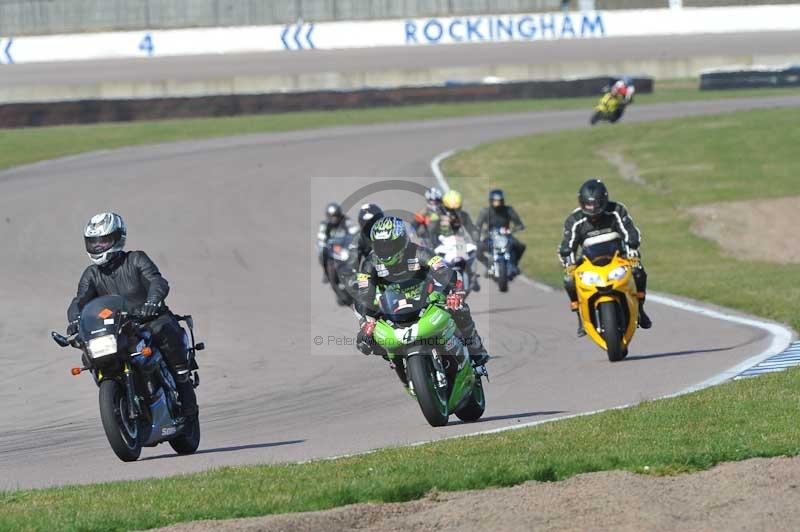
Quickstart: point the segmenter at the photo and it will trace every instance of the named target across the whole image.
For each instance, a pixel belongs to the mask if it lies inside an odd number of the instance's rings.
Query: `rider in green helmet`
[[[486,363],[490,358],[477,331],[468,306],[464,301],[463,282],[455,271],[451,270],[440,257],[429,249],[410,242],[405,222],[398,217],[386,216],[375,222],[370,233],[372,250],[357,276],[358,298],[362,304],[357,307],[361,313],[357,347],[363,354],[383,354],[383,350],[372,341],[372,333],[380,310],[374,304],[376,288],[398,283],[422,282],[430,275],[434,282],[446,296],[445,303],[468,349],[473,365],[480,366]]]

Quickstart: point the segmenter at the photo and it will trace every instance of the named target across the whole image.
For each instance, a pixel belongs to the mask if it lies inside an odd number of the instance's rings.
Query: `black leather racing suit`
[[[442,259],[428,248],[409,243],[401,260],[394,266],[383,266],[372,253],[365,261],[357,277],[358,287],[359,311],[362,316],[379,317],[380,310],[375,303],[376,288],[411,280],[423,282],[429,275],[446,295],[456,284],[458,280],[456,272],[449,268]],[[465,301],[459,310],[449,310],[466,346],[472,356],[485,352],[469,309]],[[383,348],[377,346],[376,351]]]
[[[585,239],[615,232],[620,234],[627,250],[638,250],[641,243],[641,233],[630,216],[626,208],[622,203],[610,201],[604,213],[593,219],[583,214],[580,208],[574,210],[565,221],[563,237],[559,249],[559,255],[562,263],[565,267],[578,262],[578,250],[583,246]],[[639,267],[633,269],[633,274],[640,300],[644,300],[647,283],[647,275],[640,261]],[[566,275],[563,283],[573,305],[577,301],[577,292],[572,275]]]
[[[524,224],[516,211],[510,205],[502,205],[499,207],[494,207],[490,206],[483,208],[480,212],[476,221],[476,225],[478,232],[479,247],[478,254],[479,260],[488,268],[488,258],[487,253],[489,252],[488,239],[489,232],[493,229],[505,228],[520,231],[525,228]],[[526,249],[526,245],[521,242],[512,235],[508,235],[511,241],[511,249],[512,261],[515,266],[518,265]],[[486,226],[486,231],[484,234],[484,226]]]
[[[354,235],[358,230],[357,226],[346,216],[343,216],[338,224],[333,224],[327,221],[320,222],[317,237],[318,260],[323,269],[325,275],[325,264],[327,245],[327,241],[338,232],[344,231]]]
[[[88,266],[80,278],[77,293],[68,308],[67,315],[69,322],[77,320],[83,307],[92,300],[100,296],[117,295],[124,297],[127,312],[134,312],[147,302],[159,303],[164,301],[169,292],[168,282],[162,276],[156,266],[143,251],[122,252],[108,263],[101,266],[93,265]],[[163,311],[157,318],[146,325],[156,345],[164,356],[179,385],[188,381],[187,353],[183,341],[183,331],[176,319],[166,306],[162,305]]]

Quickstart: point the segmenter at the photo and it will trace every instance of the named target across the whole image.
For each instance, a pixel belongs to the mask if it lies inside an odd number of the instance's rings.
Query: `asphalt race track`
[[[456,435],[634,402],[682,390],[763,350],[769,341],[762,332],[651,304],[655,329],[638,333],[627,361],[613,365],[586,339],[575,339],[575,324],[562,292],[547,293],[517,280],[504,295],[484,279],[484,290],[470,297],[477,323],[496,359],[490,364],[491,382],[487,387],[488,407],[483,422],[432,429],[381,358],[366,358],[349,346],[328,346],[328,336],[353,338],[356,324],[350,312],[336,306],[329,288],[321,284],[312,244],[325,200],[340,199],[374,179],[418,176],[417,181],[431,184],[429,160],[444,150],[516,135],[586,126],[590,110],[479,117],[259,135],[123,149],[51,161],[0,173],[0,239],[4,244],[4,260],[0,262],[0,309],[5,318],[0,325],[0,405],[0,489],[149,477],[204,470],[215,466],[304,460]],[[177,457],[167,445],[145,450],[141,462],[123,465],[111,452],[100,425],[96,389],[90,376],[71,377],[68,369],[78,363],[78,351],[57,348],[48,331],[65,327],[65,309],[86,263],[80,231],[91,213],[112,208],[127,217],[130,249],[147,249],[171,283],[170,306],[179,313],[192,312],[207,349],[200,357],[202,385],[199,389],[203,430],[201,449],[195,456]],[[800,96],[631,107],[626,122],[763,107],[800,105]],[[422,200],[408,192],[384,192],[372,197],[395,209],[417,208]],[[565,180],[563,193],[572,195],[585,175]],[[553,247],[527,252],[553,254],[559,235],[553,234]],[[325,344],[315,347],[313,337],[322,336]],[[647,218],[637,217],[646,232]]]
[[[3,85],[10,88],[15,86],[78,85],[119,82],[184,82],[234,78],[333,72],[344,74],[392,69],[405,70],[469,67],[488,65],[549,65],[567,62],[596,62],[604,57],[609,62],[646,60],[689,59],[701,56],[722,58],[796,54],[798,33],[794,32],[749,33],[729,34],[562,40],[487,44],[352,49],[327,51],[319,50],[278,53],[228,54],[94,61],[20,64],[1,68]]]

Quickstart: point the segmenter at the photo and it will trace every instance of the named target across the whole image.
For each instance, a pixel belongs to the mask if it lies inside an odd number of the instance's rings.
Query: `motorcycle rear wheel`
[[[340,286],[339,277],[334,261],[329,259],[326,264],[326,274],[328,278],[330,286],[331,286],[337,298],[338,304],[342,306],[350,306],[353,302],[353,298],[349,293]]]
[[[603,337],[607,345],[607,355],[610,362],[616,362],[620,361],[624,358],[626,353],[622,343],[622,334],[621,330],[617,302],[608,302],[600,303],[599,310],[601,323],[603,330]]]
[[[436,427],[447,425],[449,416],[447,399],[437,386],[436,372],[429,354],[410,356],[406,361],[408,377],[413,384],[415,394],[423,414],[430,425]]]
[[[143,426],[139,419],[128,419],[128,404],[127,395],[122,385],[114,380],[105,380],[100,383],[99,398],[99,405],[102,424],[111,448],[120,460],[127,462],[137,461],[141,453]]]

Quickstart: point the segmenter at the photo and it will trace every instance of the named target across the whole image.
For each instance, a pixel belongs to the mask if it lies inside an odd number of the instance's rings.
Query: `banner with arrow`
[[[302,22],[285,26],[281,34],[281,41],[285,50],[292,50],[315,49],[316,47],[312,39],[312,34],[315,27],[313,23],[306,24]]]
[[[14,64],[14,60],[12,54],[12,46],[14,42],[14,39],[10,37],[5,39],[0,36],[0,64]]]

